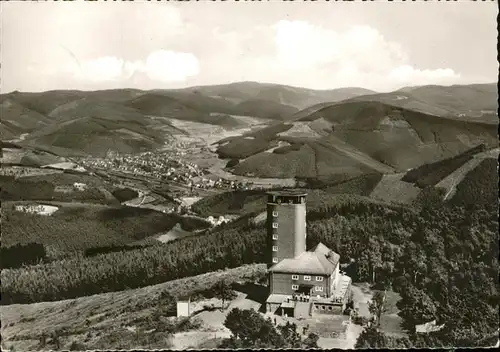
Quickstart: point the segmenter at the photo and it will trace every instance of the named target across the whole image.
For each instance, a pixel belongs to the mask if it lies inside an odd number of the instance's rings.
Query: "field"
[[[421,190],[411,183],[403,181],[404,173],[395,173],[397,174],[384,175],[380,181],[369,195],[370,198],[376,199],[388,202],[392,202],[406,204],[411,204],[418,196]]]

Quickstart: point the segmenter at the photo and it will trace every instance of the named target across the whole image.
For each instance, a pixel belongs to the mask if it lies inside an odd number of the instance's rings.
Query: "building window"
[[[298,285],[292,285],[292,290],[298,290],[299,286],[298,288]]]
[[[321,286],[316,286],[315,288],[315,292],[316,291],[322,292],[323,291],[323,287]]]
[[[274,257],[272,260],[273,263],[278,263],[278,258]]]
[[[311,280],[311,276],[304,276],[304,280],[306,281],[310,281]]]
[[[332,306],[328,306],[328,310],[331,311],[333,310],[333,307]]]
[[[272,251],[276,251],[274,252],[278,251],[278,246],[273,246],[272,249]]]
[[[297,275],[292,275],[292,280],[298,280],[299,278],[299,276]]]
[[[326,308],[323,304],[321,307],[321,310],[325,310]]]
[[[276,229],[277,227],[278,229],[278,223],[273,222],[272,227]]]
[[[316,276],[316,281],[323,281],[323,277],[321,276]]]
[[[273,240],[277,240],[278,239],[278,235],[277,234],[273,234],[272,237]]]
[[[272,214],[273,217],[278,217],[278,212],[277,211],[273,211]]]

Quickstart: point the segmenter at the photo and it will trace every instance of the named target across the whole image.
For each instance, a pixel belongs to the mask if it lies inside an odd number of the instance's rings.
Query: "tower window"
[[[273,217],[277,217],[278,216],[278,212],[277,211],[273,211],[272,214]]]
[[[298,280],[299,278],[299,276],[297,275],[292,275],[292,280]]]
[[[278,258],[276,257],[275,256],[272,260],[273,263],[278,263]]]
[[[298,290],[299,286],[297,285],[292,285],[292,290]]]
[[[277,234],[273,234],[272,237],[273,240],[277,240],[278,239],[278,235]]]
[[[323,281],[323,277],[321,276],[316,276],[316,281]]]
[[[310,281],[311,280],[311,276],[304,276],[304,280],[306,281]]]
[[[273,246],[272,249],[272,251],[278,251],[278,246]]]
[[[323,292],[321,291],[323,291],[323,287],[321,286],[315,286],[315,291]]]
[[[274,228],[278,228],[278,223],[274,222],[273,221],[272,227]]]

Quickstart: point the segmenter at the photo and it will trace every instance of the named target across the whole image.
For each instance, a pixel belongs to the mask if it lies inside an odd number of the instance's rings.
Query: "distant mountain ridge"
[[[339,121],[335,117],[333,122],[319,115],[342,108],[333,106],[346,106],[346,110],[350,103],[357,102],[370,106],[370,102],[403,108],[410,111],[418,111],[429,115],[444,116],[460,120],[493,122],[494,110],[497,105],[496,84],[442,87],[436,86],[409,87],[392,93],[378,93],[361,88],[344,88],[328,90],[315,90],[268,83],[248,82],[237,82],[222,85],[201,86],[179,89],[142,91],[137,89],[118,89],[94,91],[82,91],[74,90],[27,93],[16,92],[0,95],[0,108],[2,115],[0,130],[2,140],[26,139],[20,143],[41,144],[81,152],[102,153],[104,147],[123,152],[130,152],[153,149],[162,144],[163,137],[150,131],[161,125],[161,120],[151,120],[154,116],[172,118],[218,126],[229,129],[243,126],[237,116],[247,116],[285,124],[285,131],[290,126],[289,136],[308,138],[328,135]],[[82,138],[95,147],[81,149],[83,145]],[[68,136],[75,136],[73,142]],[[260,135],[269,133],[264,130]],[[246,149],[251,153],[252,147]],[[286,135],[286,131],[279,132]]]
[[[2,140],[12,140],[22,136],[30,144],[46,144],[71,150],[102,154],[106,152],[101,148],[110,148],[124,153],[153,149],[162,144],[161,140],[146,131],[153,125],[158,125],[158,121],[152,122],[150,116],[172,118],[214,125],[229,129],[242,126],[242,122],[234,116],[247,116],[282,121],[290,117],[309,101],[314,103],[322,101],[336,101],[372,91],[354,88],[326,91],[320,91],[270,84],[264,84],[253,82],[240,82],[232,84],[179,89],[142,91],[137,89],[118,89],[94,91],[65,90],[36,93],[26,93],[16,92],[0,95],[0,107],[2,114],[0,132]],[[94,147],[84,147],[82,139],[86,139],[88,144]],[[105,120],[108,131],[102,128],[102,120]],[[85,122],[88,126],[81,126]]]
[[[464,119],[470,121],[494,123],[498,123],[498,88],[496,83],[489,84],[480,84],[462,85],[442,86],[432,85],[412,87],[406,87],[394,92],[386,93],[380,93],[354,97],[349,100],[353,101],[376,101],[433,115],[444,116],[451,118]]]

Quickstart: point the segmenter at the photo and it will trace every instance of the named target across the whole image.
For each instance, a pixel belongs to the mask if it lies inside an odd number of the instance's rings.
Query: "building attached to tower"
[[[298,317],[307,317],[319,314],[342,314],[350,297],[351,279],[339,271],[340,256],[320,242],[312,249],[306,252],[306,193],[296,190],[268,192],[267,213],[267,235],[269,288],[270,290],[266,305],[267,312]]]

